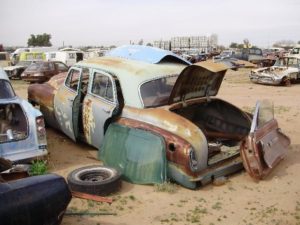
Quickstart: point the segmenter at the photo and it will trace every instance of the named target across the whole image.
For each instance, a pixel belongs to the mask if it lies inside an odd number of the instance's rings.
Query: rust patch
[[[86,139],[86,140],[90,145],[92,141],[91,138],[91,132],[92,134],[95,128],[95,121],[93,117],[92,108],[92,100],[90,99],[86,99],[88,100],[84,101],[83,109],[83,125],[84,135]]]

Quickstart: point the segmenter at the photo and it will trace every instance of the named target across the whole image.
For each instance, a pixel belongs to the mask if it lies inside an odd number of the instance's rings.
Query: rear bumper
[[[8,159],[11,161],[15,164],[22,163],[26,163],[30,162],[34,160],[43,159],[48,155],[48,152],[46,148],[44,149],[42,149],[19,152],[12,153],[12,154],[0,156],[3,157],[6,159]]]
[[[215,179],[221,177],[228,176],[238,172],[244,169],[243,163],[241,157],[236,157],[238,158],[221,163],[223,164],[218,164],[208,168],[202,172],[197,177],[193,177],[188,175],[178,167],[176,165],[169,162],[168,167],[168,176],[173,180],[174,180],[185,187],[191,189],[195,189],[210,183]]]

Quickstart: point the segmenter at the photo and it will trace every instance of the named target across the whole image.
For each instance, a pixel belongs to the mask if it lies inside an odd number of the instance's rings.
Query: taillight
[[[40,116],[36,118],[36,123],[37,135],[39,147],[41,149],[46,149],[47,142],[46,137],[46,132],[44,120],[43,116]]]

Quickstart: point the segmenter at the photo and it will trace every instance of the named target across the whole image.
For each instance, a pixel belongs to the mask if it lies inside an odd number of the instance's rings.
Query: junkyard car
[[[260,178],[264,176],[269,169],[274,167],[283,156],[289,143],[289,139],[278,131],[276,122],[272,117],[264,123],[258,119],[253,120],[251,115],[225,101],[215,97],[221,84],[227,68],[223,65],[207,61],[191,65],[171,52],[143,46],[124,46],[113,50],[107,56],[91,59],[75,64],[68,73],[55,76],[47,83],[29,85],[28,94],[29,101],[35,104],[39,104],[47,122],[51,125],[60,129],[74,141],[82,140],[100,149],[100,157],[105,164],[116,168],[121,171],[125,179],[137,183],[153,183],[164,182],[169,178],[189,188],[195,188],[200,185],[207,183],[220,176],[226,176],[243,168],[242,162],[253,177]],[[255,118],[260,118],[260,106],[258,105]],[[240,159],[240,144],[244,153]],[[278,148],[273,151],[272,146]]]
[[[250,80],[255,83],[265,84],[276,85],[283,85],[290,86],[292,82],[296,82],[300,80],[300,56],[291,56],[289,57],[285,57],[277,60],[273,67],[268,67],[252,70],[249,76]]]
[[[21,79],[21,75],[26,68],[33,62],[31,61],[19,61],[16,65],[12,66],[5,67],[3,68],[4,70],[7,74],[10,79],[15,78]]]
[[[43,82],[47,81],[53,76],[59,73],[68,71],[68,69],[69,69],[67,65],[61,62],[57,61],[42,61],[38,62],[34,62],[29,66],[27,68],[21,75],[22,80],[30,82]]]
[[[0,157],[6,158],[14,162],[23,161],[29,161],[35,158],[44,156],[47,154],[46,145],[46,135],[43,116],[40,111],[36,109],[26,101],[16,96],[7,76],[5,72],[0,68]]]

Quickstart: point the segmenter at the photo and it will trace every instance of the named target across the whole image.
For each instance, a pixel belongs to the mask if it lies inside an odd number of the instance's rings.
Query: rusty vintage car
[[[299,82],[300,78],[300,56],[291,56],[278,59],[274,65],[275,66],[256,69],[251,71],[249,77],[252,82],[261,84],[278,85],[284,85],[289,86],[293,83]]]
[[[46,133],[43,116],[40,111],[35,108],[30,104],[16,95],[6,74],[0,67],[0,157],[8,159],[16,163],[23,161],[29,162],[33,159],[47,155],[47,146]]]
[[[21,79],[28,82],[39,82],[39,83],[47,81],[53,76],[59,73],[68,71],[69,67],[65,64],[61,62],[57,61],[37,61],[39,62],[34,62],[28,66],[25,70],[21,75]]]
[[[259,117],[270,111],[270,107],[266,107],[264,102],[258,104],[254,116],[221,99],[216,97],[227,69],[224,65],[207,61],[191,65],[183,59],[170,52],[154,48],[142,46],[124,46],[114,50],[104,57],[91,59],[78,63],[71,67],[68,73],[55,76],[47,83],[30,85],[28,89],[28,100],[34,104],[38,104],[45,117],[47,123],[52,126],[58,128],[75,141],[82,140],[99,149],[99,158],[107,165],[115,167],[122,172],[124,178],[134,183],[158,183],[171,179],[188,188],[193,189],[221,176],[226,176],[242,169],[244,164],[250,175],[256,178],[262,178],[282,159],[290,142],[288,138],[278,130],[278,125],[270,112],[268,119],[263,120]]]

